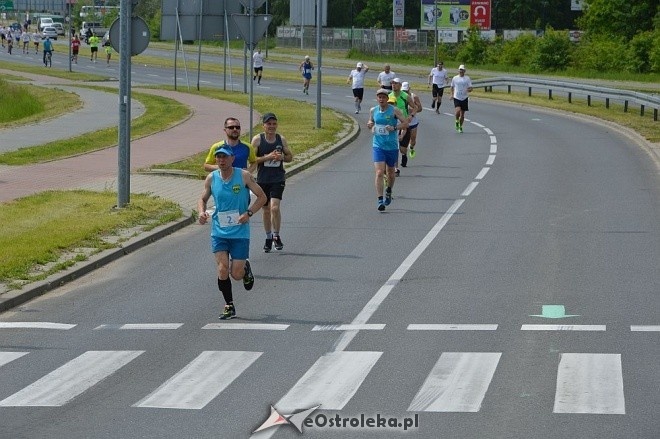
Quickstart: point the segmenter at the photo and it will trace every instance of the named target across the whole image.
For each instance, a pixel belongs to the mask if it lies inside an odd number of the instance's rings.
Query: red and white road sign
[[[484,30],[489,30],[491,27],[491,0],[471,0],[471,4],[470,23],[471,26],[477,26]]]

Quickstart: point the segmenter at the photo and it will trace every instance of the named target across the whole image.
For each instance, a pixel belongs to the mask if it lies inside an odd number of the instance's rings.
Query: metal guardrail
[[[553,90],[566,93],[568,98],[568,103],[572,102],[573,95],[587,96],[587,104],[591,107],[591,97],[597,97],[605,101],[606,108],[609,108],[611,100],[622,102],[624,107],[624,112],[628,111],[629,102],[640,106],[640,116],[644,116],[646,107],[653,108],[654,121],[658,121],[658,111],[660,108],[660,96],[656,96],[632,91],[610,88],[593,86],[588,84],[570,83],[557,81],[528,78],[502,77],[497,77],[472,81],[474,87],[484,87],[485,91],[492,91],[493,87],[507,87],[507,92],[511,93],[512,87],[525,88],[528,90],[528,96],[532,96],[532,89],[543,89],[548,91],[548,99],[553,99]]]

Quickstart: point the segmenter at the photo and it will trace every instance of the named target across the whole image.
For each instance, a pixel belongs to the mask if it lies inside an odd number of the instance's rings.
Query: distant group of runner
[[[372,155],[375,171],[375,184],[377,196],[377,210],[383,212],[392,201],[392,192],[395,180],[400,175],[399,162],[399,153],[401,167],[407,167],[408,159],[416,156],[417,129],[419,122],[416,114],[424,110],[419,96],[413,92],[410,83],[401,80],[387,63],[377,77],[378,88],[376,95],[378,104],[370,109],[367,127],[373,132]],[[442,62],[439,62],[428,75],[428,86],[432,88],[432,108],[439,115],[445,86],[450,85],[454,103],[455,129],[458,133],[462,133],[465,114],[468,109],[468,95],[472,90],[471,78],[465,75],[465,65],[459,66],[457,75],[450,80]],[[370,68],[362,62],[358,62],[347,78],[347,83],[351,84],[356,114],[360,114],[364,93],[365,77]]]

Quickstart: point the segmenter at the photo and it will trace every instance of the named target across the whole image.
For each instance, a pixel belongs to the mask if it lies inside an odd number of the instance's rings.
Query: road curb
[[[121,247],[107,250],[92,256],[86,261],[75,265],[70,269],[53,275],[44,280],[29,284],[21,290],[13,290],[3,294],[0,298],[0,312],[3,312],[44,294],[67,283],[77,279],[89,273],[145,246],[177,231],[195,222],[195,217],[192,215],[181,220],[175,221],[156,228],[151,231],[130,239]]]

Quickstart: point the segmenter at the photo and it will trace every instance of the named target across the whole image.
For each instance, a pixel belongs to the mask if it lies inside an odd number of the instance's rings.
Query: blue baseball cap
[[[219,154],[224,154],[228,156],[233,156],[234,154],[232,148],[224,146],[220,146],[222,147],[217,148],[214,155],[216,156]]]

